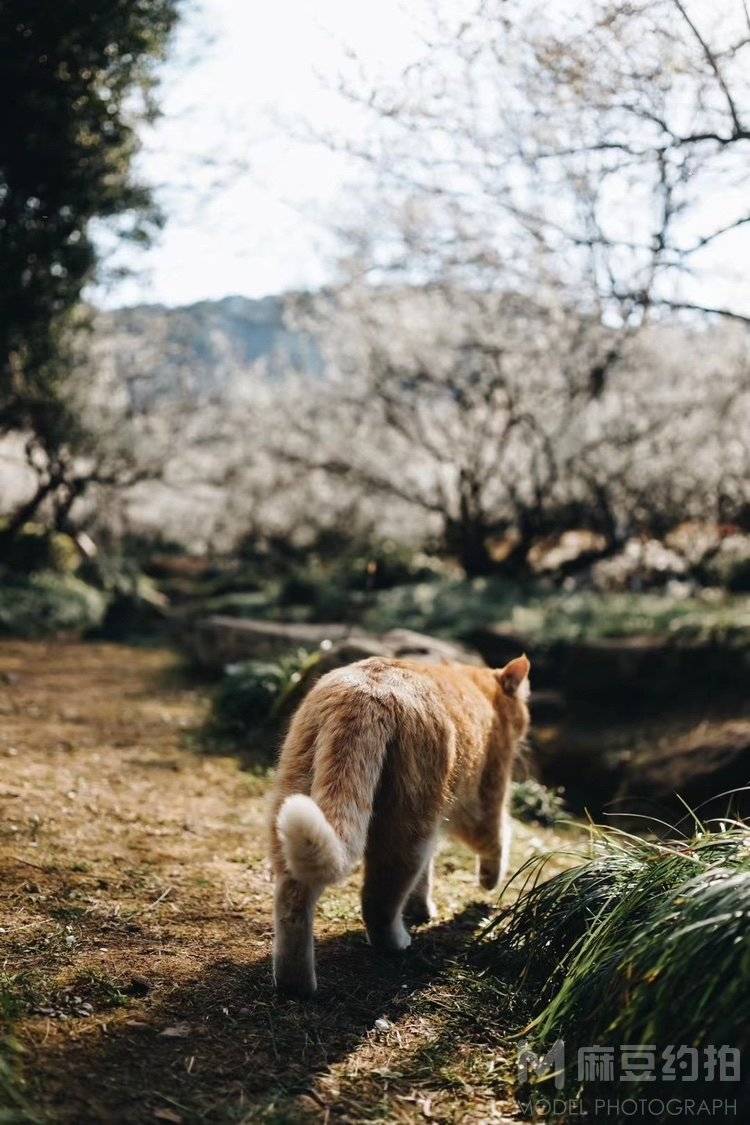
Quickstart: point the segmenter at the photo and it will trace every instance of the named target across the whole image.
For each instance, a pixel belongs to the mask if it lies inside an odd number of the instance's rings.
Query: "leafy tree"
[[[93,276],[98,259],[92,233],[92,220],[109,220],[121,236],[145,243],[160,221],[148,188],[133,175],[132,162],[138,147],[137,126],[155,115],[153,63],[161,57],[178,12],[179,0],[2,0],[0,7],[0,98],[6,122],[0,141],[0,434],[14,430],[26,433],[36,450],[52,457],[63,441],[71,447],[84,429],[66,395],[66,384],[76,365],[75,330],[80,324],[80,293]]]

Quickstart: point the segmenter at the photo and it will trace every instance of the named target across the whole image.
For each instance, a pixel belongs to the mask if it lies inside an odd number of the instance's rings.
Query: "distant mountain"
[[[96,314],[94,348],[98,363],[107,365],[120,378],[128,380],[135,393],[149,398],[186,392],[198,398],[240,395],[258,376],[259,370],[272,377],[291,371],[318,373],[323,361],[312,337],[288,327],[284,318],[284,297],[268,297],[255,300],[234,295],[224,299],[171,308],[161,305],[140,305]]]

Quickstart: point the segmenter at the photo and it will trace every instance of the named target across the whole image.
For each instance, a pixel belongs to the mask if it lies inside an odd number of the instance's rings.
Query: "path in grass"
[[[513,1014],[493,1007],[461,961],[462,945],[488,909],[489,898],[475,890],[470,857],[450,849],[439,858],[439,921],[420,934],[408,955],[398,961],[376,959],[365,945],[358,919],[356,881],[330,891],[321,903],[318,920],[321,993],[314,1004],[275,999],[270,987],[270,880],[264,854],[265,781],[241,769],[234,757],[202,754],[197,736],[206,699],[180,682],[175,657],[167,652],[99,644],[0,644],[0,942],[0,1008],[21,1044],[28,1102],[49,1119],[69,1122],[238,1121],[501,1121],[514,1112],[506,1075],[511,1052],[503,1032]],[[550,833],[519,827],[515,860],[555,842]]]

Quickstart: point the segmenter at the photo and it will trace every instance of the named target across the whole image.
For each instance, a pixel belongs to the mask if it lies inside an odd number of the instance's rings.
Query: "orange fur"
[[[435,665],[371,658],[329,673],[315,685],[296,712],[281,753],[271,811],[271,856],[276,881],[274,971],[277,986],[309,995],[316,988],[312,928],[315,903],[326,884],[345,878],[364,855],[363,916],[370,943],[387,950],[405,949],[411,940],[403,920],[426,921],[434,913],[431,900],[432,854],[440,828],[464,841],[477,853],[480,884],[489,889],[496,886],[506,867],[509,838],[508,795],[514,753],[528,726],[528,660],[521,656],[499,671],[456,664]]]

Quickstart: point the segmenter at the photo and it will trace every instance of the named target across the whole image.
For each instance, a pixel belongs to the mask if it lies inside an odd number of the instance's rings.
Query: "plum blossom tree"
[[[520,558],[534,538],[571,525],[595,527],[613,544],[636,532],[664,530],[688,514],[746,521],[748,509],[748,312],[740,301],[705,300],[699,282],[721,242],[744,236],[750,216],[742,190],[748,151],[750,27],[743,4],[723,0],[710,15],[681,0],[595,0],[552,8],[532,0],[491,0],[471,6],[438,0],[421,9],[420,50],[398,78],[369,73],[355,56],[338,85],[361,126],[322,139],[360,159],[366,186],[341,233],[349,241],[342,286],[312,303],[305,323],[321,338],[328,376],[296,397],[270,445],[280,463],[416,513],[472,575],[492,568],[492,537],[513,535]]]
[[[374,188],[368,215],[396,215],[367,268],[406,271],[412,279],[445,277],[534,294],[544,284],[564,285],[575,301],[613,322],[639,323],[656,311],[688,310],[750,321],[750,307],[730,291],[726,301],[705,299],[701,283],[710,272],[717,292],[717,252],[732,239],[746,239],[750,220],[745,191],[750,143],[750,39],[747,9],[741,0],[722,0],[709,8],[684,0],[597,0],[552,6],[533,0],[489,0],[471,6],[440,0],[425,6],[418,29],[421,48],[399,76],[370,73],[355,56],[338,89],[359,111],[357,130],[323,138],[360,158]]]
[[[471,576],[489,572],[497,560],[492,540],[503,539],[504,564],[524,558],[534,539],[576,525],[601,532],[612,545],[639,531],[664,531],[687,515],[740,519],[746,503],[750,447],[745,424],[750,408],[747,343],[744,331],[655,325],[626,336],[558,303],[533,303],[517,295],[432,287],[352,287],[309,303],[304,315],[309,328],[319,333],[328,375],[312,383],[292,383],[274,399],[275,420],[259,415],[267,466],[276,465],[275,505],[289,486],[300,497],[319,490],[328,507],[357,497],[386,511],[412,512],[425,534],[432,531]],[[617,339],[616,375],[596,395],[591,392],[591,371],[609,355]]]

